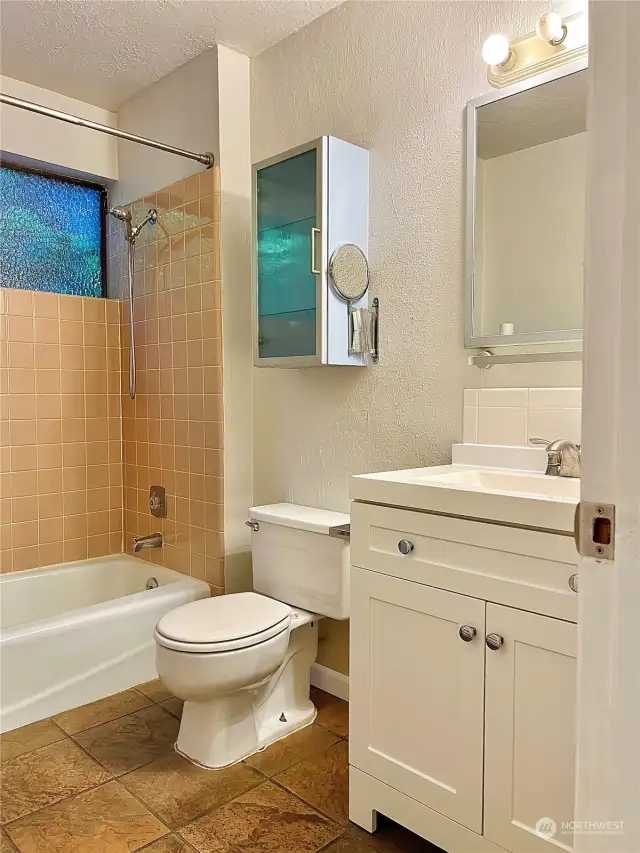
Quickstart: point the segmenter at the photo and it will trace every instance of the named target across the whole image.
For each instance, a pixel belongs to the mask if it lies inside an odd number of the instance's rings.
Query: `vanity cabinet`
[[[324,365],[366,365],[365,356],[349,354],[349,315],[347,303],[339,297],[329,282],[329,261],[335,249],[346,243],[356,244],[366,255],[368,246],[368,184],[369,156],[366,150],[336,138],[325,136],[253,166],[254,227],[253,242],[254,328],[254,359],[256,366],[281,367],[299,367]],[[353,307],[368,307],[368,297],[366,293]]]
[[[350,686],[351,732],[351,819],[372,831],[379,810],[451,853],[541,853],[556,848],[571,850],[572,838],[561,826],[573,820],[576,663],[575,594],[566,582],[576,570],[575,548],[569,537],[357,502],[352,505],[351,644]],[[553,841],[537,832],[542,818],[554,821],[558,829]]]

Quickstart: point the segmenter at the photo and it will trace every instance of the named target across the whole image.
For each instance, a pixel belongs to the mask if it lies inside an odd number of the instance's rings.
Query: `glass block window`
[[[0,286],[5,287],[95,297],[103,297],[103,188],[84,184],[49,175],[0,166]]]

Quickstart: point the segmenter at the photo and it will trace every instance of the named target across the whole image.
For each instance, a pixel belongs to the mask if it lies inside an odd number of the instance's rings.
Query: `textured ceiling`
[[[0,71],[4,74],[109,109],[116,109],[140,90],[216,44],[223,44],[251,55],[257,54],[339,4],[342,0],[3,0],[0,4]]]

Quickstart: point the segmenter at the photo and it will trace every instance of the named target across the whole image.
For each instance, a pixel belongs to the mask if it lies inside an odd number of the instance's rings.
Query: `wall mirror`
[[[582,339],[583,313],[583,270],[585,221],[587,72],[586,59],[472,101],[467,106],[467,267],[466,346],[471,347],[574,341]]]

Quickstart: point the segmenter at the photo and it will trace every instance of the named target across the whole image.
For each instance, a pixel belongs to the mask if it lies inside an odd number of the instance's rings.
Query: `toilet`
[[[176,748],[179,753],[199,765],[209,768],[223,768],[237,762],[313,722],[317,712],[310,699],[310,673],[317,654],[318,620],[324,616],[339,619],[349,618],[349,572],[348,515],[285,503],[251,508],[250,513],[254,591],[231,594],[192,602],[172,610],[160,619],[155,630],[157,672],[167,688],[185,703]]]

